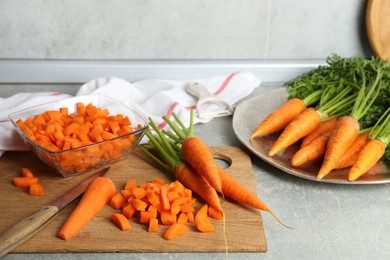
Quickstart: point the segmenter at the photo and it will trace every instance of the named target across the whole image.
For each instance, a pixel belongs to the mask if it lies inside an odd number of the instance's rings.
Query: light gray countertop
[[[265,233],[268,249],[267,253],[229,253],[229,259],[390,259],[390,184],[372,185],[346,185],[323,183],[302,179],[288,174],[266,163],[246,150],[251,157],[257,186],[257,192],[264,202],[273,209],[283,222],[294,227],[293,231],[283,227],[275,221],[270,214],[262,212]],[[225,253],[91,253],[89,254],[10,254],[3,258],[7,260],[20,259],[37,259],[41,260],[52,259],[201,259],[225,259]],[[238,146],[243,147],[234,134],[231,117],[217,118],[206,124],[200,124],[195,126],[195,134],[202,138],[211,146]],[[249,98],[274,89],[281,86],[271,85],[258,87]]]

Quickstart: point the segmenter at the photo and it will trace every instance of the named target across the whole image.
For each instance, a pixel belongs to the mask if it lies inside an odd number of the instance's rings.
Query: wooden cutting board
[[[222,221],[212,220],[216,231],[212,233],[199,233],[192,224],[189,231],[181,237],[168,241],[162,238],[162,234],[166,230],[167,226],[160,226],[158,233],[149,233],[146,226],[138,223],[135,218],[131,219],[132,227],[131,231],[120,231],[110,220],[110,214],[116,211],[108,205],[70,241],[64,241],[57,237],[57,233],[63,223],[77,204],[78,200],[76,200],[61,211],[53,221],[28,241],[12,251],[13,253],[86,252],[225,252],[225,244]],[[52,170],[41,162],[30,152],[7,152],[0,160],[0,210],[1,214],[0,233],[4,232],[10,227],[27,216],[33,213],[88,176],[84,175],[65,178],[56,176]],[[225,212],[226,220],[225,233],[229,252],[266,252],[267,248],[261,215],[259,211],[221,198],[221,203]],[[126,182],[131,179],[136,179],[138,184],[149,181],[156,177],[172,182],[168,173],[160,170],[140,153],[136,153],[111,167],[106,176],[112,179],[116,186],[118,191],[123,188]],[[257,191],[249,156],[239,147],[212,147],[215,157],[230,163],[227,171],[235,178],[253,192]],[[45,189],[45,194],[42,198],[28,195],[27,191],[16,187],[12,183],[13,178],[20,175],[21,167],[29,167],[35,174]],[[195,207],[198,208],[203,202],[199,199]]]
[[[367,31],[371,47],[376,55],[382,60],[390,60],[390,0],[369,0],[368,2],[366,16],[366,23]]]

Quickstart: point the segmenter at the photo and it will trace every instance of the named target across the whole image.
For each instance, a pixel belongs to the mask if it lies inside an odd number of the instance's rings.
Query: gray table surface
[[[258,194],[275,212],[284,222],[294,227],[293,231],[283,227],[276,222],[270,214],[262,213],[268,249],[267,253],[229,253],[228,259],[376,259],[390,259],[390,184],[372,185],[346,185],[322,183],[303,179],[290,175],[266,163],[246,150],[251,157]],[[37,259],[41,260],[54,259],[145,259],[225,259],[225,253],[99,253],[77,254],[69,253],[67,254],[10,254],[3,258],[7,260],[20,259]],[[202,138],[211,146],[243,146],[235,136],[232,126],[232,117],[217,118],[206,124],[200,124],[195,126],[195,134]],[[260,86],[247,99],[273,89],[280,87],[276,85]]]

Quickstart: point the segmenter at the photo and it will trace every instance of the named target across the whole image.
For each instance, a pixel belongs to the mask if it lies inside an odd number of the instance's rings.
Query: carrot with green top
[[[305,137],[312,133],[320,126],[321,122],[329,120],[331,116],[337,116],[341,114],[345,114],[348,109],[350,104],[354,101],[355,95],[350,95],[354,89],[351,85],[344,89],[336,94],[332,93],[331,89],[324,91],[323,94],[330,92],[332,95],[325,95],[321,98],[319,108],[314,108],[312,107],[308,108],[287,125],[271,148],[268,154],[271,157]]]
[[[214,160],[214,158],[208,145],[204,141],[199,138],[194,136],[193,122],[192,124],[190,121],[190,125],[188,129],[181,129],[174,124],[167,116],[163,116],[163,118],[170,126],[175,132],[180,139],[181,145],[181,150],[182,154],[187,162],[195,169],[197,173],[201,175],[208,181],[211,186],[219,192],[223,191],[222,190],[221,183],[218,173],[217,165]],[[194,109],[189,112],[193,115],[190,116],[190,120],[193,120]],[[172,116],[178,121],[179,119],[175,113],[172,113]]]
[[[277,109],[266,117],[256,128],[250,138],[252,140],[258,137],[274,133],[283,129],[294,119],[300,114],[309,106],[319,100],[322,91],[318,90],[310,95],[304,99],[294,98],[290,99]]]
[[[315,140],[317,138],[330,131],[335,125],[337,121],[337,118],[335,117],[332,118],[321,122],[319,126],[315,131],[308,135],[304,138],[303,139],[301,144],[301,148],[307,145],[311,142]]]
[[[357,158],[357,156],[362,147],[366,144],[369,139],[369,136],[370,130],[365,130],[357,137],[353,143],[347,150],[339,160],[335,169],[339,169],[346,168],[352,166],[355,162]]]
[[[313,140],[308,144],[300,148],[293,156],[291,160],[291,164],[295,167],[298,167],[308,162],[309,161],[319,158],[325,154],[326,149],[329,138],[331,131],[327,131],[329,132],[325,133]]]
[[[154,122],[150,118],[150,124],[157,134],[156,138],[148,128],[145,133],[149,140],[149,144],[144,144],[139,146],[141,150],[145,152],[148,156],[165,169],[174,174],[175,178],[188,188],[198,194],[201,198],[221,212],[222,212],[222,209],[217,192],[207,181],[203,176],[199,174],[189,165],[181,160],[177,154],[174,146],[169,142],[165,136],[157,127]]]
[[[371,77],[371,81],[366,81],[365,78],[366,77],[363,66],[360,71],[363,83],[354,102],[352,109],[349,115],[345,115],[338,118],[337,122],[329,138],[327,148],[322,165],[317,175],[317,180],[320,180],[330,173],[334,169],[336,168],[339,160],[342,156],[352,144],[358,136],[360,129],[359,120],[363,118],[376,99],[382,88],[382,73],[383,65],[377,64],[374,68],[370,67],[375,71],[375,76]]]
[[[358,154],[356,161],[351,168],[348,174],[348,181],[354,181],[364,174],[376,164],[384,154],[386,148],[390,142],[390,107],[382,117],[381,117],[373,128],[369,135],[369,140],[361,149]]]

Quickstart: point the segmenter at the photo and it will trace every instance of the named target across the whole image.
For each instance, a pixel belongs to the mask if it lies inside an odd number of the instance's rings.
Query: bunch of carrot
[[[20,130],[32,141],[49,151],[54,153],[55,158],[52,158],[51,153],[40,153],[44,158],[45,162],[51,165],[58,163],[64,171],[72,173],[84,172],[101,164],[116,161],[122,157],[122,153],[129,150],[133,145],[135,136],[131,134],[133,131],[130,119],[126,116],[120,114],[116,115],[110,115],[108,110],[99,108],[90,103],[86,105],[82,103],[76,103],[76,113],[68,114],[68,107],[63,107],[58,110],[50,110],[26,119],[25,120],[19,119],[16,123]],[[35,146],[30,148],[34,150]]]
[[[193,124],[194,110],[190,111],[190,123],[187,128],[176,114],[172,112],[172,115],[176,121],[176,124],[166,116],[162,117],[170,126],[174,132],[160,131],[151,118],[149,123],[156,134],[154,136],[150,129],[146,131],[146,135],[149,139],[148,144],[144,144],[139,146],[146,154],[162,167],[174,174],[175,178],[188,188],[195,192],[197,195],[207,203],[214,213],[214,218],[219,219],[224,219],[223,211],[218,194],[231,198],[237,202],[245,204],[260,210],[266,211],[273,215],[278,222],[287,227],[276,216],[271,209],[254,194],[248,190],[234,179],[223,169],[216,163],[208,145],[199,138],[194,136],[194,128]]]
[[[39,183],[39,178],[35,177],[31,170],[29,168],[23,167],[21,171],[22,176],[20,177],[15,177],[13,181],[15,186],[21,188],[28,188],[29,190],[29,194],[35,196],[43,196],[44,192],[44,190],[43,186]]]
[[[348,81],[340,74],[337,82],[342,88],[335,88],[333,83],[324,87],[319,102],[312,107],[307,108],[298,115],[291,119],[284,119],[284,114],[291,110],[291,99],[269,115],[260,123],[251,136],[251,141],[262,136],[283,130],[269,152],[269,156],[273,156],[284,149],[301,140],[301,147],[294,155],[291,161],[292,166],[298,167],[311,160],[323,157],[323,163],[317,174],[317,180],[322,179],[334,169],[353,166],[359,151],[367,141],[369,135],[374,135],[370,130],[372,123],[367,127],[367,118],[373,121],[370,117],[366,116],[375,105],[379,103],[382,105],[381,112],[384,107],[388,108],[390,104],[390,98],[385,98],[378,103],[378,97],[382,98],[388,95],[390,88],[390,81],[384,76],[384,72],[390,73],[390,64],[378,62],[374,59],[369,62],[361,59],[357,59],[353,72],[356,82]],[[365,162],[371,166],[377,162],[374,158],[371,162]],[[367,171],[370,167],[361,166]],[[357,179],[349,177],[350,182]],[[383,129],[379,135],[384,136]],[[376,153],[375,149],[370,153]],[[284,127],[280,128],[281,123]]]

